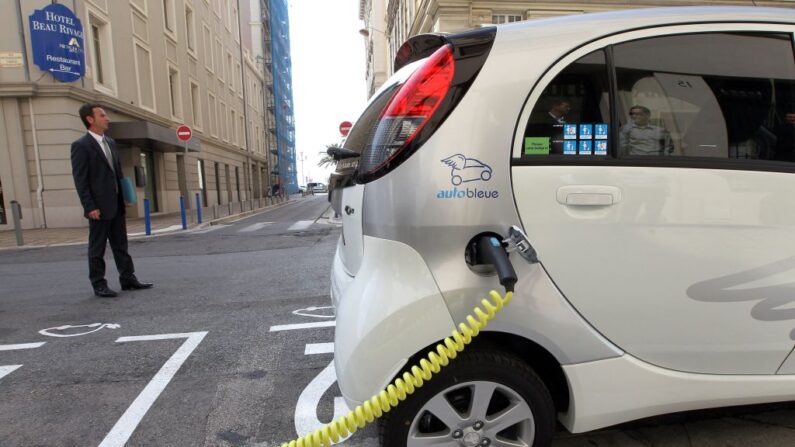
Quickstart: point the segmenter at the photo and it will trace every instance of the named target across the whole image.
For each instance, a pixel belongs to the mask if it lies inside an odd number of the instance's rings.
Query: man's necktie
[[[115,173],[115,169],[113,160],[110,149],[108,145],[107,141],[103,136],[102,141],[102,145],[103,151],[112,169]]]
[[[105,139],[103,135],[102,142],[102,147],[106,157],[107,158],[113,172],[115,173],[115,168],[113,160],[109,146],[106,139]],[[118,191],[118,187],[115,181],[114,183],[114,189],[117,193]]]

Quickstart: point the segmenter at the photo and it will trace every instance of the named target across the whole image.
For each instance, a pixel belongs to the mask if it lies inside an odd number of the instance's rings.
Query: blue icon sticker
[[[595,143],[595,155],[607,155],[607,141],[605,140],[597,140]]]
[[[577,125],[575,124],[565,124],[563,125],[564,133],[563,131],[564,137],[564,139],[568,140],[571,139],[577,139]]]
[[[597,124],[593,127],[595,127],[595,138],[597,139],[601,139],[606,140],[608,137],[608,125],[606,124]]]
[[[580,124],[579,127],[579,138],[582,139],[592,139],[593,137],[593,125],[591,124]]]
[[[577,153],[577,142],[573,140],[567,140],[569,141],[564,141],[563,144],[564,155],[576,155]]]
[[[579,155],[592,155],[593,146],[593,142],[589,140],[580,140],[579,143]]]

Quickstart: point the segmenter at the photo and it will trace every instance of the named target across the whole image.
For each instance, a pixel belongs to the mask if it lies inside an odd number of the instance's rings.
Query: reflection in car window
[[[556,154],[575,155],[606,155],[608,147],[609,102],[608,98],[609,86],[604,52],[599,50],[583,57],[564,69],[546,88],[533,108],[524,133],[522,156],[532,156]]]
[[[652,155],[668,155],[787,161],[795,161],[793,135],[795,128],[795,66],[791,36],[783,34],[733,33],[710,33],[658,37],[625,43],[613,47],[618,87],[618,100],[621,156]]]

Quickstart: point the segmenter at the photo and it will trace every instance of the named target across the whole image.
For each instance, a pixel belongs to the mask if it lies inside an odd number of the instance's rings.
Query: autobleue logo
[[[490,199],[499,197],[499,192],[495,190],[481,190],[476,187],[470,188],[468,187],[459,189],[458,187],[464,183],[477,182],[488,182],[492,177],[493,172],[490,166],[474,158],[468,158],[464,155],[459,153],[446,158],[440,161],[451,168],[451,182],[454,188],[447,190],[439,190],[436,197],[440,199]]]

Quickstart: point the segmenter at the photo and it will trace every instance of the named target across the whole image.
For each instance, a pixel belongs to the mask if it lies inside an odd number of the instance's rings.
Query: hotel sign
[[[29,20],[33,61],[41,70],[49,72],[57,79],[64,82],[74,82],[85,75],[84,37],[82,24],[75,14],[66,6],[54,3],[40,10],[35,10],[33,14],[29,16]]]

